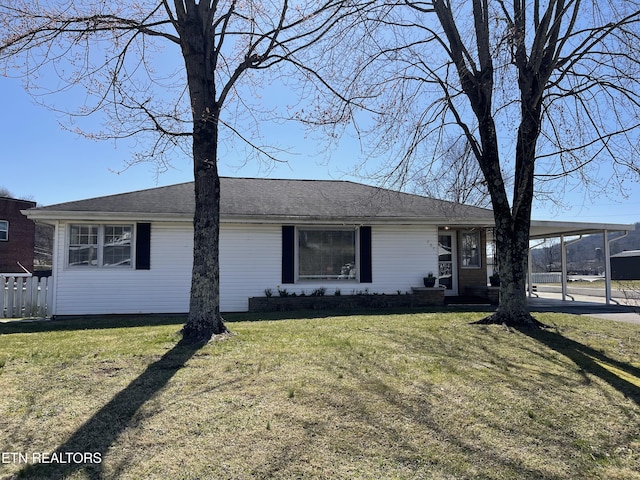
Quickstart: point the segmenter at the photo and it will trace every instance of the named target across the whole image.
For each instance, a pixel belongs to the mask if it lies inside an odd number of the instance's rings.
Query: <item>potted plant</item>
[[[500,279],[499,274],[496,270],[489,278],[490,284],[491,286],[496,287],[500,286]]]
[[[434,287],[436,280],[436,279],[432,272],[429,272],[427,276],[423,278],[424,286],[427,287]]]

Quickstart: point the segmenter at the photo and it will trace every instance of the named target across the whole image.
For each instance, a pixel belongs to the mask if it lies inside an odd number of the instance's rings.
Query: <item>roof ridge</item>
[[[365,185],[352,180],[334,179],[313,179],[305,178],[307,179],[297,178],[279,178],[257,177],[244,177],[224,176],[220,176],[220,179],[243,180],[252,180],[275,181],[281,181],[304,182],[331,182],[354,183],[360,185]]]

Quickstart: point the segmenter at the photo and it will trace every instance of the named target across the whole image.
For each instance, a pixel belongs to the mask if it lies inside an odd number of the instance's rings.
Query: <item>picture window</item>
[[[298,278],[304,280],[326,279],[331,280],[355,280],[357,275],[356,260],[356,229],[345,230],[341,229],[308,229],[300,228],[298,232]]]

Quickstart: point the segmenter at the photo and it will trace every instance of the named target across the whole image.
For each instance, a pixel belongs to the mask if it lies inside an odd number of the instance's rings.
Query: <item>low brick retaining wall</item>
[[[495,305],[499,304],[499,295],[500,287],[479,286],[477,287],[466,287],[465,294],[471,297],[475,297],[484,300],[488,300],[490,304]]]
[[[348,295],[296,296],[249,297],[249,312],[256,312],[311,310],[343,310],[399,308],[444,305],[444,290],[440,288],[414,288],[412,294],[399,294],[395,295],[381,294]]]

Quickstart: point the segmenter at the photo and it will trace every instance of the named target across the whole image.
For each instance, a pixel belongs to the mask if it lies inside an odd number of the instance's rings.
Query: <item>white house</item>
[[[247,311],[249,297],[263,296],[266,289],[286,288],[290,292],[310,291],[323,287],[330,293],[339,288],[343,294],[367,290],[372,293],[405,292],[422,285],[423,278],[432,271],[449,296],[463,294],[470,287],[487,285],[486,243],[487,231],[494,224],[492,211],[374,187],[346,181],[320,181],[235,178],[221,178],[220,272],[222,312]],[[24,212],[30,219],[55,225],[55,239],[53,260],[54,298],[51,310],[53,315],[167,313],[183,313],[188,311],[192,262],[194,197],[192,182],[175,185],[30,209]]]

